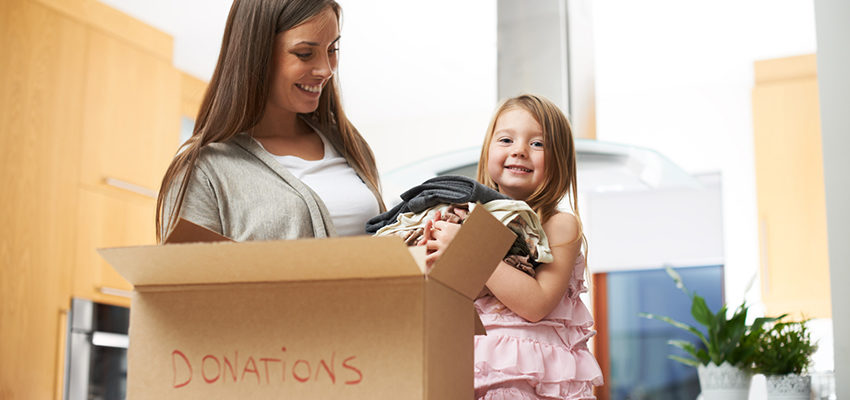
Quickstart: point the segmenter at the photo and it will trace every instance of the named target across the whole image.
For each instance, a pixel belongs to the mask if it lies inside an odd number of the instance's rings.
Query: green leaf
[[[708,327],[713,324],[714,317],[707,305],[703,297],[694,294],[693,301],[691,309],[691,313],[695,320],[702,325]]]
[[[679,348],[685,351],[693,356],[697,359],[697,350],[693,343],[688,341],[682,340],[668,340],[668,344]]]
[[[667,266],[665,269],[668,275],[673,279],[675,283],[677,288],[681,290],[690,297],[692,297],[691,293],[688,290],[684,285],[681,276],[671,267]]]
[[[724,329],[726,333],[727,340],[735,343],[739,343],[741,338],[743,337],[747,329],[746,322],[746,312],[742,313],[736,314],[729,320],[728,320]]]
[[[697,360],[685,358],[673,355],[669,355],[668,358],[673,360],[690,366],[697,367],[702,364],[702,365],[706,365]]]
[[[668,317],[664,316],[660,316],[648,313],[640,313],[639,316],[646,318],[659,320],[667,323],[676,327],[687,331],[693,334],[699,338],[707,347],[708,343],[703,333],[696,328],[691,326],[674,320]]]
[[[699,360],[704,364],[702,365],[706,365],[710,362],[710,358],[708,354],[705,350],[706,349],[699,349],[696,358]]]
[[[760,317],[755,319],[752,325],[752,331],[756,331],[761,330],[764,324],[768,323],[772,323],[781,320],[789,314],[785,313],[777,317]]]
[[[708,340],[706,347],[710,358],[718,364],[722,363],[722,357],[719,347],[723,341],[721,337],[723,328],[726,321],[726,307],[724,304],[716,314],[713,319],[711,326],[708,327]]]

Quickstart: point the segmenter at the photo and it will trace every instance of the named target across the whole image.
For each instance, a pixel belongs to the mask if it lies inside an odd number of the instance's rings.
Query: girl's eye
[[[512,140],[509,138],[499,138],[498,141],[499,143],[508,144],[512,143]]]
[[[535,148],[543,148],[544,145],[542,141],[535,141],[531,143],[531,146]]]

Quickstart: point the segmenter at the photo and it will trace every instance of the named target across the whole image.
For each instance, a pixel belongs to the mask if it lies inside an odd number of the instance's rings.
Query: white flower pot
[[[719,366],[709,362],[709,366],[700,365],[698,368],[698,374],[703,400],[747,400],[749,393],[751,374],[729,364],[725,362]]]
[[[811,393],[811,377],[791,374],[785,375],[772,375],[766,376],[767,395],[767,399],[772,400],[809,400]]]

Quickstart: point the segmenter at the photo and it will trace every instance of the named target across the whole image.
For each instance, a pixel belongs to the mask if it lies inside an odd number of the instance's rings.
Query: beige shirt
[[[193,171],[179,216],[237,241],[291,239],[336,236],[335,230],[326,206],[315,192],[294,176],[247,134],[241,133],[225,143],[212,143],[204,147]],[[174,207],[179,181],[175,180],[165,201],[164,211],[169,215]],[[377,190],[361,177],[375,196],[376,204],[378,200]]]

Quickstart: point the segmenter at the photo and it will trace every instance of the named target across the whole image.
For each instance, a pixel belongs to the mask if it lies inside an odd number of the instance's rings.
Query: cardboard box
[[[472,302],[516,236],[480,207],[470,214],[450,247],[430,271],[425,271],[423,247],[407,248],[398,237],[359,237],[235,243],[231,242],[177,244],[99,250],[103,257],[135,287],[132,300],[128,365],[128,399],[194,398],[199,399],[269,398],[290,399],[473,399],[473,333],[478,321]],[[178,231],[188,232],[198,227],[184,224]],[[225,239],[201,233],[204,241]]]

